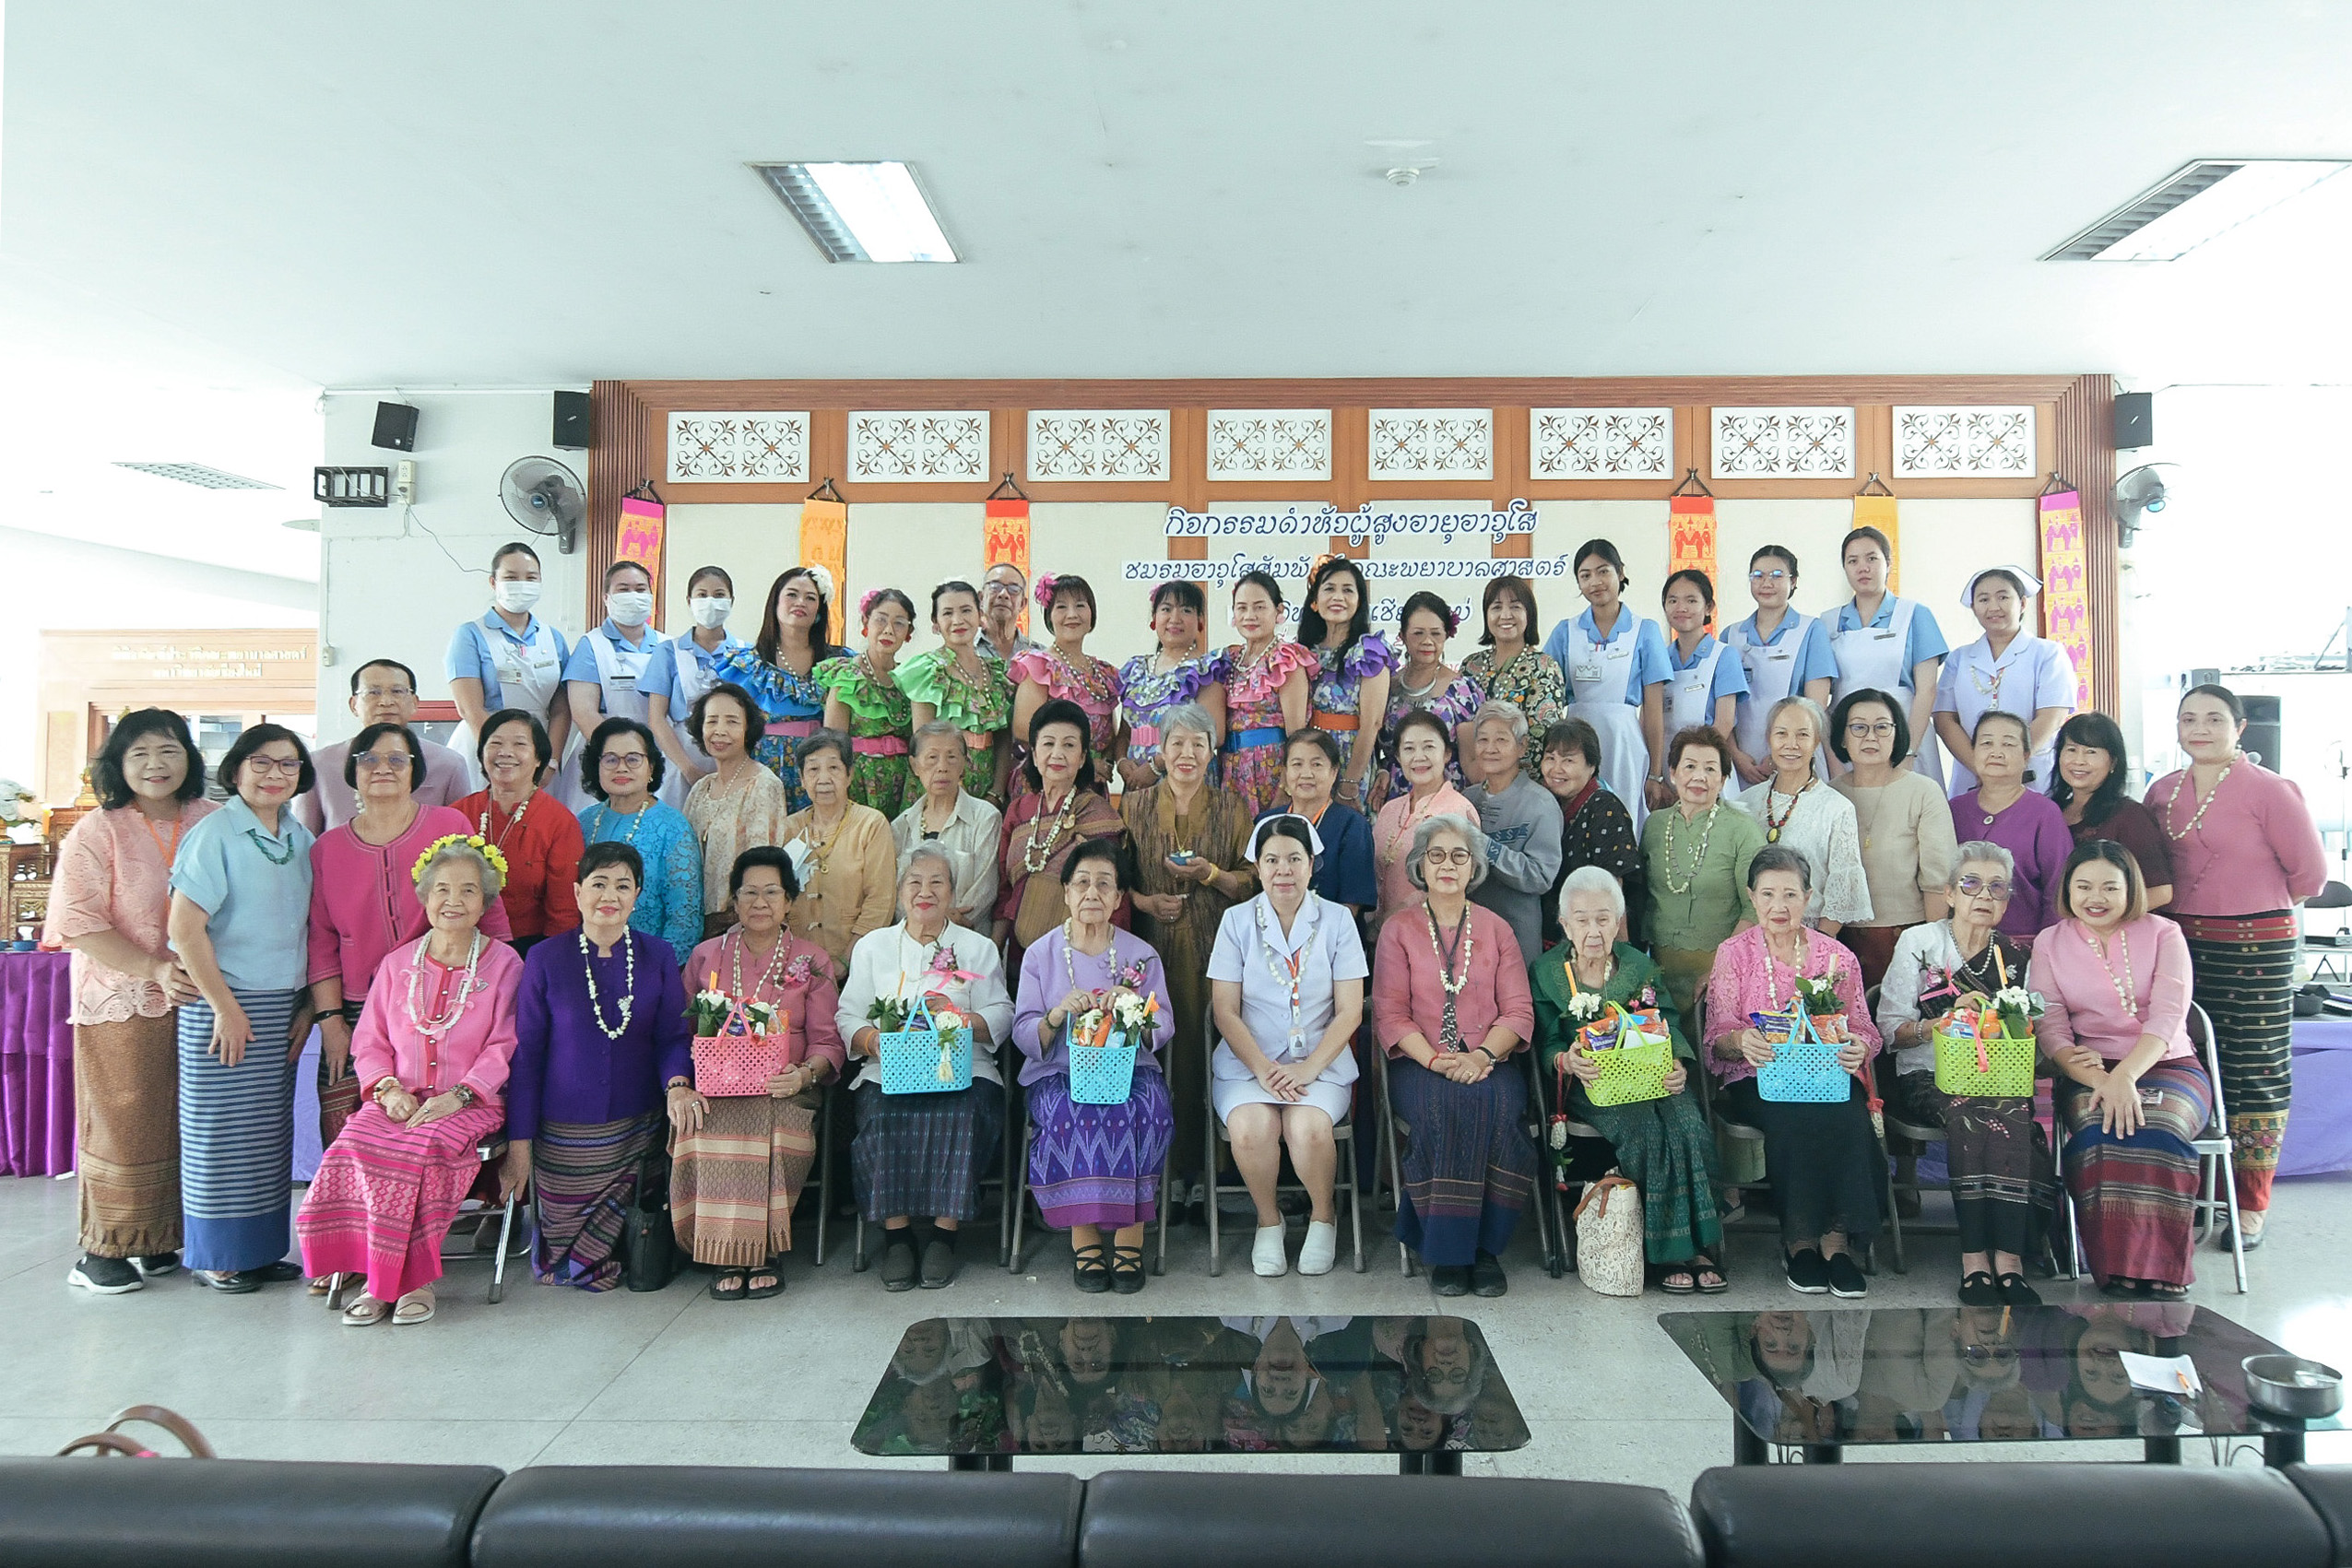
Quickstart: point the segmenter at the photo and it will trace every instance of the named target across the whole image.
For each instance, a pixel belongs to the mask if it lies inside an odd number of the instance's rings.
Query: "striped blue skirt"
[[[184,1257],[188,1267],[216,1272],[262,1268],[287,1256],[290,1244],[294,1063],[289,1059],[286,1036],[301,991],[231,991],[250,1020],[254,1035],[238,1067],[225,1067],[209,1054],[215,1010],[201,999],[183,1004],[179,1011],[177,1041]]]

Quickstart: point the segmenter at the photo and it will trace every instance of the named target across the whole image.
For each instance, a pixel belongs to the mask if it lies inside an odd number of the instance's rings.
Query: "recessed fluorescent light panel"
[[[2352,165],[2344,160],[2252,159],[2249,160],[2201,160],[2188,166],[2044,256],[2043,260],[2074,260],[2164,262],[2176,260],[2203,243],[2240,226]]]
[[[116,466],[212,489],[275,489],[282,488],[267,482],[230,474],[207,466],[190,463],[116,462]]]
[[[762,164],[753,165],[831,262],[953,263],[959,260],[910,165],[896,160]]]

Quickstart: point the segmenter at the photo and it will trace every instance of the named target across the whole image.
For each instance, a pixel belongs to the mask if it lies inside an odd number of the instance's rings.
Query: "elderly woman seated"
[[[1533,1191],[1537,1159],[1525,1133],[1526,1088],[1519,1069],[1502,1066],[1533,1033],[1535,1021],[1520,946],[1506,916],[1470,901],[1472,890],[1490,874],[1487,835],[1469,818],[1442,814],[1417,827],[1406,874],[1425,902],[1392,914],[1377,940],[1373,996],[1375,1036],[1390,1058],[1388,1074],[1393,1110],[1407,1126],[1396,1234],[1429,1265],[1436,1295],[1499,1297],[1508,1287],[1500,1258]],[[1514,758],[1512,778],[1524,784]]]
[[[853,1172],[862,1217],[883,1223],[886,1240],[880,1270],[887,1291],[943,1288],[954,1279],[959,1225],[978,1214],[980,1178],[995,1158],[1005,1126],[1004,1091],[993,1048],[1011,1028],[1013,1010],[997,949],[987,937],[951,922],[956,902],[953,863],[940,846],[925,842],[909,850],[898,878],[899,923],[866,934],[852,950],[836,1017],[851,1055],[863,1062],[854,1084],[857,1133],[852,1150]],[[901,1030],[918,997],[933,1009],[952,1010],[971,1032],[972,1082],[960,1091],[887,1094],[881,1084],[881,1034]]]
[[[1756,851],[1747,871],[1747,890],[1761,922],[1721,944],[1707,993],[1706,1032],[1712,1068],[1725,1084],[1724,1114],[1763,1131],[1767,1169],[1777,1197],[1789,1284],[1799,1292],[1857,1299],[1867,1294],[1866,1279],[1848,1251],[1849,1239],[1867,1244],[1878,1228],[1885,1161],[1869,1114],[1866,1073],[1881,1042],[1865,1006],[1854,956],[1839,944],[1803,925],[1813,873],[1801,854],[1773,843]],[[1766,1020],[1802,1008],[1833,1045],[1844,1092],[1835,1100],[1779,1099],[1762,1094],[1757,1075],[1790,1043],[1780,1030],[1767,1033]]]
[[[1286,1232],[1275,1192],[1284,1146],[1310,1200],[1310,1219],[1297,1264],[1303,1274],[1329,1273],[1336,1258],[1336,1126],[1350,1107],[1357,1067],[1351,1044],[1362,1017],[1366,963],[1354,922],[1345,906],[1327,902],[1310,888],[1314,859],[1323,847],[1315,828],[1302,817],[1282,814],[1259,821],[1247,846],[1262,892],[1224,913],[1208,965],[1213,1018],[1221,1039],[1211,1058],[1211,1097],[1258,1215],[1252,1267],[1262,1278],[1287,1273]]]
[[[1563,884],[1558,915],[1566,942],[1531,964],[1531,985],[1542,1067],[1564,1086],[1561,1108],[1607,1138],[1619,1168],[1641,1194],[1646,1258],[1667,1293],[1720,1292],[1728,1283],[1720,1264],[1722,1232],[1716,1192],[1716,1146],[1687,1070],[1695,1056],[1663,973],[1647,955],[1615,937],[1625,914],[1625,894],[1616,878],[1598,865],[1572,870]],[[1620,1010],[1625,1013],[1655,1012],[1667,1030],[1674,1057],[1661,1097],[1601,1106],[1590,1092],[1602,1077],[1602,1065],[1581,1041],[1580,1030]]]
[[[1935,1089],[1933,1030],[1966,992],[1992,997],[2006,988],[2027,988],[2029,954],[2025,945],[1997,929],[2011,900],[2015,868],[2009,850],[1986,840],[1958,845],[1948,883],[1949,918],[1910,926],[1897,938],[1882,983],[1877,1021],[1896,1065],[1891,1106],[1907,1122],[1945,1128],[1952,1194],[1962,1243],[1960,1303],[1978,1307],[2039,1305],[2039,1298],[2023,1276],[2023,1257],[2033,1246],[2035,1193],[2051,1185],[2050,1156],[2033,1115],[2034,1096],[1947,1096]]]
[[[506,1120],[502,1097],[516,1042],[515,1000],[524,961],[479,928],[502,885],[502,856],[479,840],[451,835],[431,843],[414,867],[413,882],[430,927],[424,936],[392,949],[375,970],[351,1045],[358,1080],[367,1099],[326,1151],[296,1222],[306,1272],[311,1276],[365,1275],[367,1290],[343,1312],[347,1325],[418,1324],[432,1318],[442,1243],[464,1197],[482,1168],[477,1147]]]
[[[1135,1293],[1144,1286],[1143,1227],[1155,1216],[1160,1173],[1174,1132],[1173,1105],[1158,1054],[1168,1043],[1176,1023],[1160,957],[1144,938],[1116,929],[1110,919],[1127,888],[1123,858],[1115,842],[1097,839],[1081,843],[1063,864],[1061,879],[1069,918],[1025,952],[1013,1028],[1034,1128],[1029,1179],[1047,1225],[1071,1231],[1074,1282],[1081,1291]],[[1117,1103],[1081,1102],[1073,1097],[1071,1043],[1090,1017],[1105,1030],[1127,1035],[1121,1012],[1141,1014],[1129,1038],[1136,1053],[1127,1096]],[[1105,1043],[1108,1033],[1080,1040],[1086,1046]],[[1107,1253],[1101,1234],[1105,1226],[1115,1232]]]

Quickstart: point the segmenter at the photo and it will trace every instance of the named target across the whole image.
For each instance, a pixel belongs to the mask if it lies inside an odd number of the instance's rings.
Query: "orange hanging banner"
[[[839,500],[812,498],[804,501],[800,521],[799,564],[810,567],[821,566],[833,578],[835,597],[847,593],[845,570],[846,503]]]
[[[635,561],[645,569],[650,578],[658,584],[666,530],[666,507],[656,501],[624,496],[620,504],[620,523],[613,560]]]
[[[1684,570],[1697,570],[1707,574],[1710,582],[1716,581],[1717,559],[1717,525],[1713,495],[1676,495],[1670,498],[1670,528],[1668,574]]]
[[[999,564],[1011,564],[1019,569],[1025,580],[1031,576],[1031,526],[1029,500],[1020,497],[989,498],[985,503],[982,562],[984,572]],[[1028,625],[1029,606],[1024,598],[1020,623],[1024,634]]]
[[[1889,545],[1886,592],[1899,593],[1899,528],[1897,499],[1892,495],[1862,494],[1853,499],[1852,528],[1873,527],[1885,536]]]
[[[2076,708],[2088,708],[2091,685],[2092,654],[2086,589],[2086,555],[2079,493],[2072,489],[2041,495],[2039,504],[2042,634],[2066,649],[2077,676]]]

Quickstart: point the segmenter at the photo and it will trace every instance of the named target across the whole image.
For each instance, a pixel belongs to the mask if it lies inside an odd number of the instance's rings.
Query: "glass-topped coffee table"
[[[2182,1436],[2260,1438],[2268,1465],[2300,1461],[2307,1432],[2340,1430],[2342,1418],[2309,1421],[2273,1415],[2249,1404],[2241,1362],[2281,1348],[2206,1308],[2180,1303],[2099,1303],[2024,1309],[1974,1308],[1665,1313],[1659,1324],[1732,1409],[1734,1464],[1767,1464],[1776,1444],[1801,1449],[1808,1463],[1835,1463],[1850,1446],[2138,1438],[2149,1461],[2178,1463]],[[2121,1355],[2189,1356],[2201,1385],[2194,1395],[2135,1390]]]
[[[866,1455],[948,1457],[951,1469],[1008,1470],[1018,1455],[1324,1453],[1397,1454],[1404,1474],[1460,1474],[1462,1455],[1521,1448],[1530,1432],[1476,1324],[1455,1317],[1130,1317],[927,1319],[909,1327],[857,1427],[852,1444]]]

